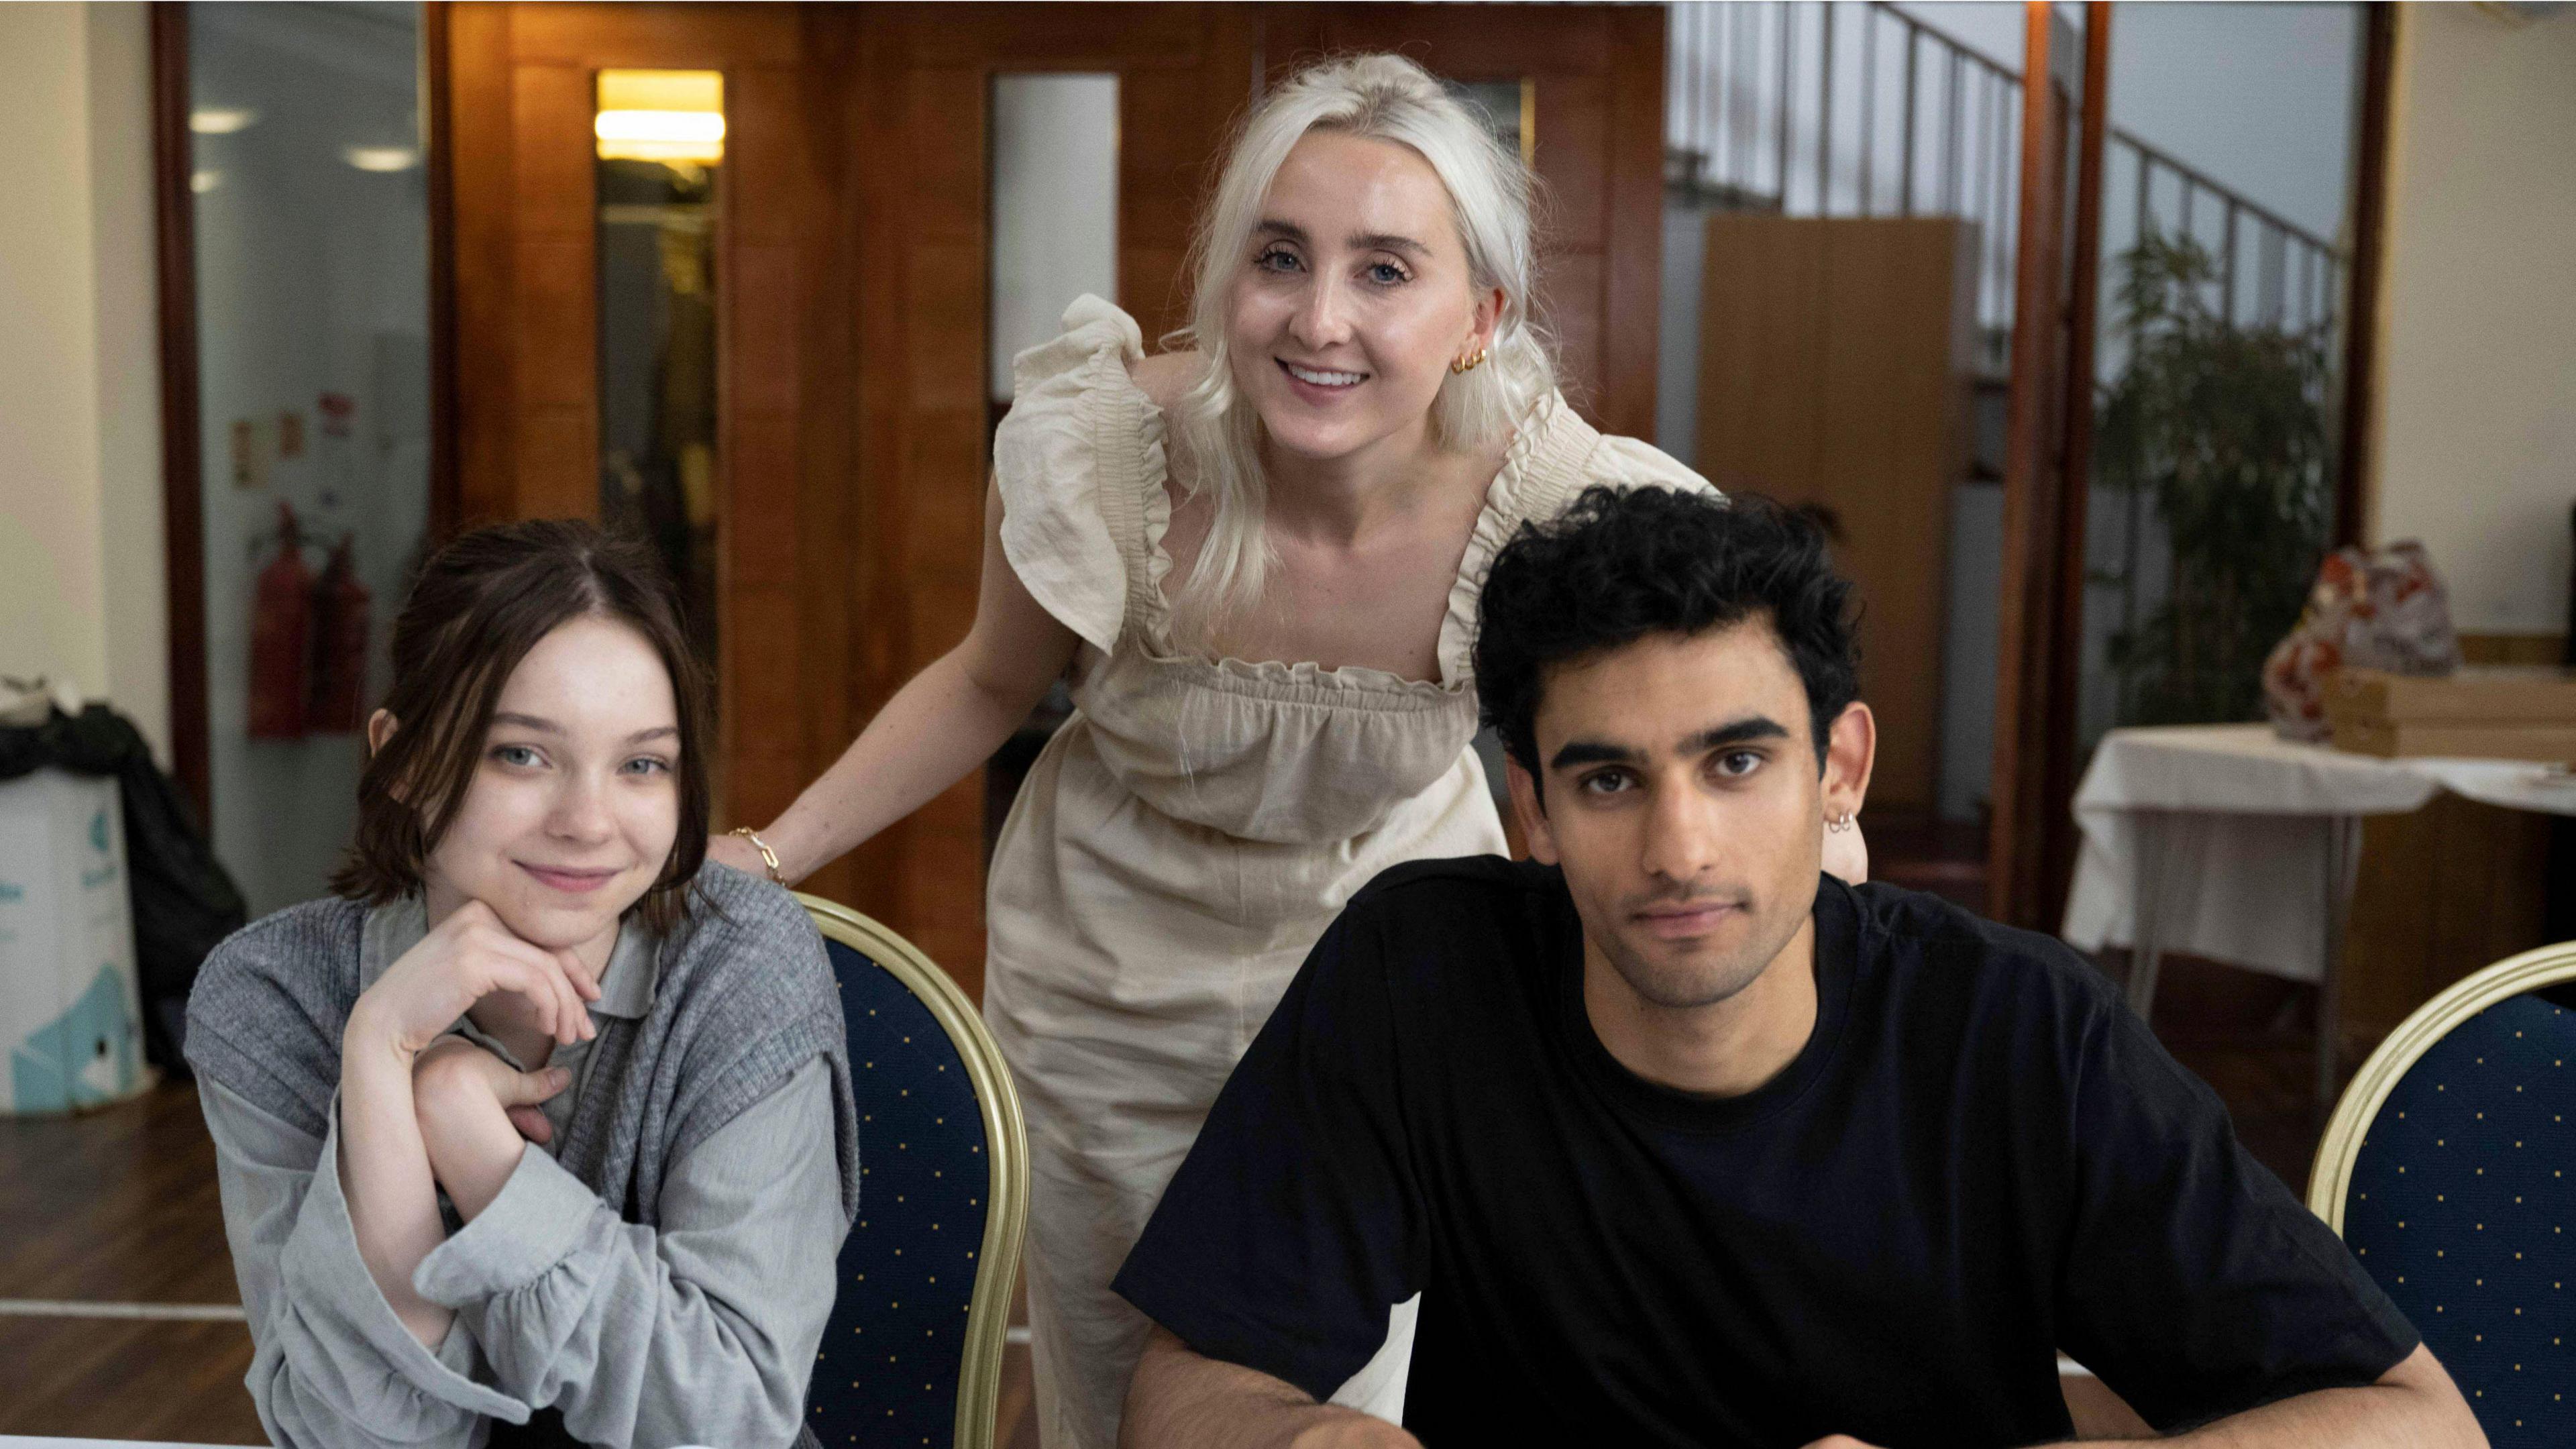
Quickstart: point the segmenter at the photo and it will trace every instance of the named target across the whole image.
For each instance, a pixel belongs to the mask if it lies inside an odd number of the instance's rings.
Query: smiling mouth
[[[1353,388],[1367,379],[1368,373],[1308,368],[1278,360],[1280,366],[1291,378],[1310,387],[1332,389]]]
[[[583,870],[541,866],[525,862],[516,862],[522,869],[543,884],[555,890],[569,894],[586,894],[603,886],[621,873],[611,869]]]

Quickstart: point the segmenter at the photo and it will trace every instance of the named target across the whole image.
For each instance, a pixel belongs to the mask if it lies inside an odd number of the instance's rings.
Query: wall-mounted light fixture
[[[725,126],[722,74],[714,71],[604,70],[597,75],[595,130],[598,158],[712,164],[722,161]]]

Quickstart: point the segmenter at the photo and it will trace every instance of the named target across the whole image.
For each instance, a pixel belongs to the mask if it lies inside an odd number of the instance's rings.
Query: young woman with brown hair
[[[256,1348],[248,1385],[277,1445],[661,1444],[784,1445],[803,1437],[805,1387],[834,1294],[833,1263],[857,1200],[856,1120],[837,994],[817,932],[778,886],[702,862],[708,814],[706,685],[679,632],[670,588],[644,550],[579,523],[490,528],[455,541],[430,560],[395,628],[392,694],[371,720],[357,843],[329,898],[290,908],[245,928],[210,957],[191,1001],[187,1047],[217,1151],[226,1228]]]

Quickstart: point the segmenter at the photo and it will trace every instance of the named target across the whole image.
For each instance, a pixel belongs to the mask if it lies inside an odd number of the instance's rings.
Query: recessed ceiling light
[[[190,190],[196,194],[205,194],[217,188],[222,182],[223,174],[220,170],[202,169],[193,172],[190,179]]]
[[[418,164],[420,156],[415,148],[392,146],[353,146],[344,149],[343,154],[348,164],[363,171],[378,173],[390,173],[408,170]]]
[[[246,108],[203,107],[192,110],[189,120],[191,132],[203,135],[228,135],[242,130],[258,121],[258,111]]]

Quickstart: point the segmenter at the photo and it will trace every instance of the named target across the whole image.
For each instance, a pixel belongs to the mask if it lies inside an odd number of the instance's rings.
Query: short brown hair
[[[707,756],[711,715],[705,671],[687,644],[673,587],[648,547],[581,521],[539,520],[486,527],[449,542],[424,564],[392,632],[393,681],[383,706],[398,723],[394,735],[369,761],[358,785],[358,820],[354,843],[330,885],[342,897],[377,906],[419,890],[426,862],[466,798],[499,697],[512,672],[535,645],[561,624],[583,615],[615,619],[637,630],[659,655],[670,677],[678,718],[679,832],[661,874],[636,907],[657,931],[668,932],[688,916],[687,890],[704,860],[711,809]]]

